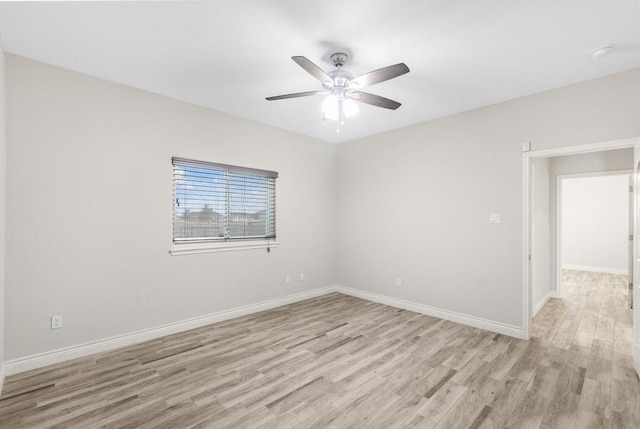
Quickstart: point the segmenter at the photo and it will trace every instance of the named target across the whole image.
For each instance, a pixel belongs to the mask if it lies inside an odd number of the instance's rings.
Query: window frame
[[[180,255],[204,253],[258,249],[270,249],[278,247],[279,243],[276,239],[276,206],[275,181],[278,176],[277,172],[197,160],[175,157],[171,157],[171,191],[172,195],[171,218],[171,247],[169,253],[173,255]],[[273,200],[268,202],[266,210],[269,213],[269,206],[272,201],[271,216],[267,215],[273,222],[273,237],[240,236],[234,237],[227,235],[225,237],[197,238],[190,239],[186,238],[176,240],[175,222],[176,218],[176,166],[189,166],[220,171],[227,177],[232,174],[263,177],[273,179]],[[231,195],[228,191],[225,200],[225,205],[229,208]],[[228,217],[231,212],[225,212],[225,225],[229,226]],[[226,229],[225,235],[229,233]]]

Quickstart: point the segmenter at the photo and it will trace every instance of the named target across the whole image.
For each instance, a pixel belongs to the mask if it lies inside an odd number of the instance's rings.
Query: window
[[[173,244],[200,244],[195,248],[200,250],[224,247],[242,248],[247,246],[240,245],[232,246],[232,242],[255,240],[271,240],[276,238],[275,209],[275,181],[278,175],[274,172],[206,162],[183,159],[173,157]],[[219,243],[228,244],[223,247]]]

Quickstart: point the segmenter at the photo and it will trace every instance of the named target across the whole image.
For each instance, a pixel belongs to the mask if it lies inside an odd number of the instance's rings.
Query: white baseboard
[[[218,322],[266,310],[337,291],[335,287],[330,286],[309,291],[291,295],[237,308],[219,312],[174,323],[83,344],[55,350],[12,360],[6,362],[2,370],[6,370],[6,375],[10,375],[81,357],[147,341],[164,336],[197,328]]]
[[[270,309],[334,292],[338,292],[387,305],[411,311],[518,338],[525,338],[523,328],[462,314],[425,305],[342,286],[329,286],[309,291],[300,293],[199,317],[157,327],[87,343],[16,359],[5,362],[0,371],[0,375],[10,375],[97,353],[103,352],[204,326],[226,320]]]
[[[604,273],[620,275],[628,275],[628,270],[624,269],[609,267],[590,266],[584,265],[567,264],[563,264],[562,267],[564,269],[580,271],[594,272],[599,273]]]
[[[525,339],[525,335],[524,330],[520,327],[506,324],[442,309],[404,300],[342,286],[337,286],[337,291],[349,295],[391,306],[435,317],[478,328],[510,336],[518,338]]]
[[[535,317],[539,311],[540,311],[550,298],[555,298],[559,295],[557,295],[556,291],[548,291],[546,295],[535,304],[533,313],[532,317]]]

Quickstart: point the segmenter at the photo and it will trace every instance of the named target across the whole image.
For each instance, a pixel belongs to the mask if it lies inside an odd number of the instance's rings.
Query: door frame
[[[533,151],[523,153],[522,159],[523,165],[522,171],[523,203],[522,254],[522,338],[527,340],[531,338],[532,311],[531,307],[532,297],[531,268],[531,232],[532,226],[531,205],[531,161],[535,159],[603,151],[627,148],[633,148],[640,143],[640,138],[625,139],[585,144]],[[636,166],[634,164],[634,176]]]

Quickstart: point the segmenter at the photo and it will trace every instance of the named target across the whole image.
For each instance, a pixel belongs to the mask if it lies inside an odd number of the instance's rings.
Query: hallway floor
[[[629,306],[627,276],[568,270],[563,270],[564,297],[550,299],[534,319],[531,336],[548,350],[543,360],[567,359],[563,371],[568,370],[584,376],[582,386],[575,386],[574,391],[558,389],[558,401],[568,402],[568,409],[578,407],[579,427],[640,427],[640,393],[639,382],[633,366],[633,314]]]

